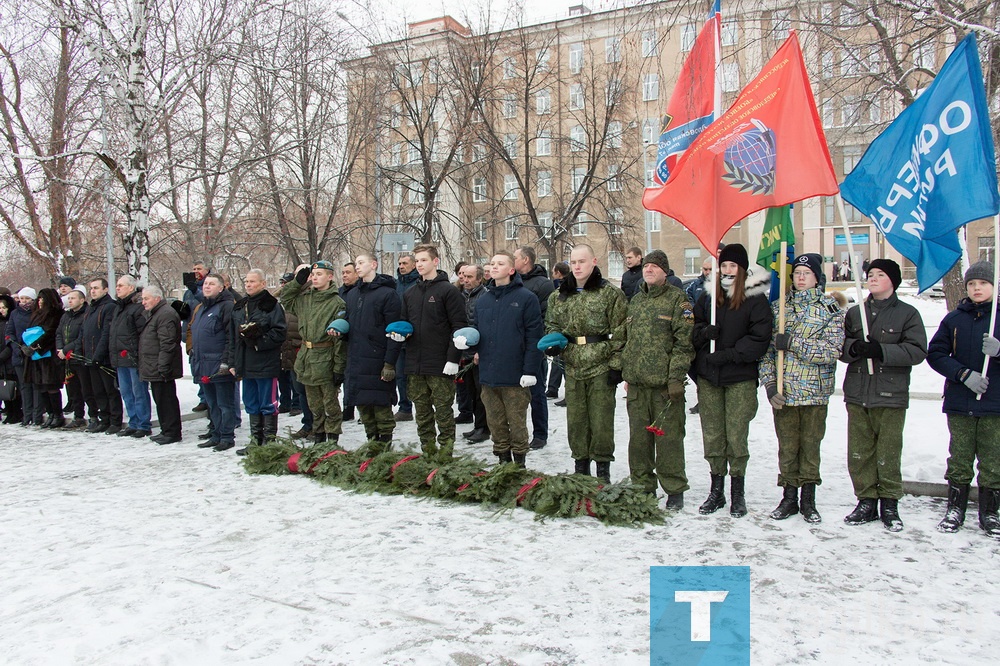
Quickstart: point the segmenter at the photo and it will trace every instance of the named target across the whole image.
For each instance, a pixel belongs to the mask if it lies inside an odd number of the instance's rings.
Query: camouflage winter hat
[[[643,267],[647,264],[654,264],[661,268],[668,275],[670,271],[669,262],[667,256],[662,250],[653,250],[647,254],[643,260]]]

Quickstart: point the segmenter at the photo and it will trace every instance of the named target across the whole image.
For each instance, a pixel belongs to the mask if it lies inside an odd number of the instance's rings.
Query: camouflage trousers
[[[395,425],[395,420],[392,407],[380,405],[358,405],[357,408],[365,430],[366,436],[369,441],[376,439],[379,435],[387,435],[391,437],[394,431]]]
[[[865,408],[859,405],[847,404],[848,420],[848,468],[854,487],[855,494],[858,499],[900,499],[903,494],[901,467],[902,436],[906,412],[906,408]]]
[[[342,432],[342,411],[339,399],[339,386],[332,383],[318,385],[305,385],[306,397],[310,411],[313,413],[313,432],[331,434],[339,436]]]
[[[580,380],[566,376],[567,434],[573,460],[592,460],[602,462],[614,461],[614,419],[616,387],[608,385],[606,372],[590,379]]]
[[[498,455],[510,450],[514,454],[527,454],[529,450],[529,435],[527,427],[527,412],[531,398],[530,390],[519,386],[513,387],[492,387],[481,384],[480,397],[485,408],[487,421],[493,442],[493,454]]]
[[[684,398],[671,402],[667,396],[665,387],[649,387],[630,384],[628,388],[627,405],[630,427],[628,456],[631,479],[634,484],[652,492],[656,491],[658,480],[661,487],[668,495],[679,494],[689,489],[685,471],[684,439],[685,435],[685,409]],[[661,436],[647,430],[647,426],[657,427],[664,432]]]
[[[779,472],[777,485],[784,487],[788,486],[798,488],[807,483],[821,485],[820,468],[820,446],[825,434],[828,405],[786,406],[779,410],[773,410],[775,429],[778,441],[778,454]]]
[[[970,484],[973,478],[973,464],[978,460],[978,475],[977,484],[979,488],[1000,488],[1000,415],[979,417],[948,414],[948,425],[950,433],[949,455],[945,478],[950,482],[961,485]]]
[[[697,382],[700,416],[703,434],[704,456],[709,463],[712,475],[745,476],[749,455],[748,443],[749,425],[758,410],[757,381],[751,380],[724,387],[717,387],[707,380],[700,377]]]
[[[439,445],[442,455],[451,456],[454,447],[456,428],[453,406],[455,401],[455,383],[452,377],[428,375],[407,375],[408,397],[414,405],[414,415],[422,451],[429,455],[437,455]]]

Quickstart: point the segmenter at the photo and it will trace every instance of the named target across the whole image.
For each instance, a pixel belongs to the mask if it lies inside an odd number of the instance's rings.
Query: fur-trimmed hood
[[[745,287],[747,297],[758,295],[768,295],[770,291],[771,279],[771,271],[757,264],[751,264],[748,269]],[[714,275],[704,280],[704,293],[711,294],[714,289]]]
[[[571,296],[576,294],[578,286],[575,278],[571,273],[562,281],[559,287],[559,300],[565,300]],[[584,290],[591,291],[599,290],[606,282],[603,278],[601,273],[599,267],[595,266],[592,273],[583,287]]]

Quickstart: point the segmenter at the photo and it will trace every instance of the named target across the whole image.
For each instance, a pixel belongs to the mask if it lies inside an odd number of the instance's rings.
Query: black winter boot
[[[392,449],[393,435],[391,434],[382,434],[375,437],[375,441],[377,441],[385,444],[385,450],[388,451]]]
[[[278,429],[278,414],[262,415],[262,421],[261,432],[262,436],[261,441],[262,444],[270,443],[277,439]]]
[[[578,459],[574,461],[575,463],[575,473],[586,476],[591,476],[591,469],[590,471],[591,459]]]
[[[790,486],[784,486],[783,497],[778,506],[770,514],[771,518],[777,520],[783,520],[799,512],[798,495],[798,488]]]
[[[314,432],[312,435],[313,442],[316,444],[320,444],[327,441],[328,437],[326,432]]]
[[[249,432],[250,438],[248,446],[257,446],[263,444],[264,439],[263,430],[263,416],[259,414],[249,414]]]
[[[513,463],[513,456],[511,451],[507,450],[497,454],[498,459],[500,464]]]
[[[945,515],[938,525],[937,530],[943,533],[956,533],[963,525],[965,520],[970,489],[968,484],[961,485],[953,483],[949,483],[948,498],[948,502]]]
[[[703,515],[711,514],[726,505],[726,501],[724,493],[724,489],[725,475],[720,475],[712,474],[710,492],[708,497],[704,503],[699,507],[699,513]]]
[[[805,521],[811,523],[820,523],[822,519],[816,508],[815,499],[816,484],[812,483],[806,483],[801,487],[800,511]]]
[[[878,503],[876,499],[870,498],[861,498],[858,504],[854,510],[844,518],[844,522],[849,525],[859,525],[875,521],[878,517],[877,507]]]
[[[610,461],[596,461],[596,472],[595,476],[606,483],[610,484]]]
[[[513,461],[519,468],[526,469],[526,454],[513,454]]]
[[[902,531],[903,525],[898,512],[898,500],[889,498],[880,498],[880,517],[886,530],[893,532],[897,532]]]
[[[672,511],[676,512],[682,510],[684,506],[684,494],[682,491],[681,493],[669,494],[666,501],[665,508],[668,511]]]
[[[731,501],[730,512],[732,517],[742,517],[747,514],[747,510],[744,491],[745,487],[745,477],[741,476],[731,476]]]
[[[994,489],[979,487],[979,519],[980,527],[985,531],[987,536],[991,538],[1000,540],[1000,517],[998,517],[998,507],[1000,507],[1000,489]]]

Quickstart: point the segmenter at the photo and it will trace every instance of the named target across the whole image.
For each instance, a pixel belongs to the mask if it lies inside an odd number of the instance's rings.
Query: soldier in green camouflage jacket
[[[642,268],[642,282],[628,306],[626,325],[626,341],[622,356],[622,376],[628,384],[627,405],[630,425],[629,464],[632,481],[655,495],[657,480],[668,496],[667,508],[674,511],[683,508],[683,493],[689,488],[685,471],[684,441],[685,431],[684,390],[686,375],[694,355],[692,340],[693,312],[684,292],[666,282],[670,264],[663,250],[654,250],[644,258]]]
[[[816,254],[802,254],[794,260],[792,277],[793,289],[785,299],[786,309],[784,333],[778,333],[779,301],[772,304],[775,319],[774,338],[760,363],[759,374],[772,408],[778,444],[779,466],[778,486],[783,487],[783,498],[770,517],[780,521],[801,511],[806,522],[819,523],[822,519],[815,506],[815,489],[820,483],[820,445],[824,436],[829,399],[834,390],[836,366],[844,342],[844,314],[835,300],[817,289],[822,270],[821,257]],[[777,351],[783,351],[783,382],[780,388],[777,382]],[[799,502],[799,488],[801,488],[801,508]]]
[[[566,336],[570,342],[562,352],[566,381],[567,423],[568,438],[577,473],[589,475],[591,459],[597,462],[597,476],[609,481],[610,477],[610,463],[614,458],[614,416],[616,387],[622,381],[621,352],[624,342],[627,302],[623,292],[602,278],[593,249],[586,244],[573,248],[570,264],[572,273],[549,298],[546,315],[546,333],[558,332]],[[556,347],[545,350],[548,355],[560,353]]]

